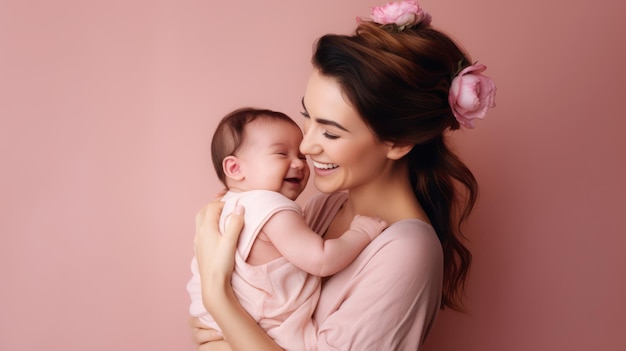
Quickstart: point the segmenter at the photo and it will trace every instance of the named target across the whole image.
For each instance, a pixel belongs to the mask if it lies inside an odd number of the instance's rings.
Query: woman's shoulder
[[[393,262],[402,261],[407,263],[422,264],[429,262],[434,265],[438,265],[443,263],[443,251],[439,240],[434,229],[430,224],[418,219],[406,219],[394,223],[382,232],[364,251],[370,251],[370,255],[383,256],[382,261],[387,262]]]
[[[439,242],[435,231],[431,224],[419,219],[404,219],[391,224],[384,232],[391,240],[421,240],[434,241],[438,244]]]
[[[360,279],[378,281],[385,281],[396,284],[403,280],[411,285],[410,281],[417,279],[425,281],[437,280],[443,266],[443,251],[439,240],[432,226],[426,222],[416,219],[406,219],[394,223],[386,229],[367,246],[345,271],[346,279]]]

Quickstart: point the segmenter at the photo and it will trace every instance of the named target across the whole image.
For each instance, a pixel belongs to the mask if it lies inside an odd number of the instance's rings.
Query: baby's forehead
[[[288,119],[281,118],[269,115],[259,115],[253,120],[247,123],[250,124],[259,124],[282,125],[286,125],[296,127],[298,127],[295,121]]]
[[[269,119],[263,120],[257,119],[247,124],[244,131],[243,144],[256,144],[271,145],[279,143],[289,145],[293,144],[298,146],[303,136],[301,129],[295,123],[279,119]]]
[[[253,132],[260,129],[267,130],[268,128],[272,130],[276,130],[289,131],[290,134],[297,134],[301,135],[302,131],[298,125],[294,121],[290,121],[271,117],[262,117],[249,122],[246,126],[246,131]]]

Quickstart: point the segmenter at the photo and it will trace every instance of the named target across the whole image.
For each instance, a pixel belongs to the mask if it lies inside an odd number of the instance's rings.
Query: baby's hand
[[[367,234],[370,239],[370,241],[377,237],[384,229],[388,227],[387,222],[381,219],[360,215],[356,215],[350,225],[350,229],[359,231]]]

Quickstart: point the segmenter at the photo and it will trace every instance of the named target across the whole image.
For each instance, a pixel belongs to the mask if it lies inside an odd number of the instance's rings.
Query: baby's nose
[[[305,166],[306,161],[302,159],[298,158],[293,160],[291,166],[292,168],[301,169]]]

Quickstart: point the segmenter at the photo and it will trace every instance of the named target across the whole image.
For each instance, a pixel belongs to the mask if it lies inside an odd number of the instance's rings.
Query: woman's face
[[[384,176],[385,165],[391,162],[387,157],[388,145],[378,140],[358,113],[345,99],[340,86],[334,78],[325,76],[314,70],[309,79],[303,100],[304,116],[304,138],[300,146],[300,151],[311,158],[314,168],[314,181],[316,188],[322,192],[327,193],[344,190],[355,190],[373,184]]]

